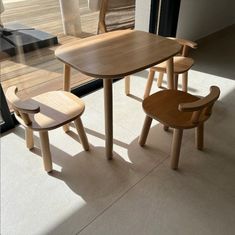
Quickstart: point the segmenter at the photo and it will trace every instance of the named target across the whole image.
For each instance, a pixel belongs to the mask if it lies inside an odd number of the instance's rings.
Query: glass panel
[[[98,15],[98,11],[91,11],[88,7],[88,0],[76,0],[80,15],[82,31],[77,36],[65,35],[63,27],[61,14],[60,1],[56,0],[3,0],[4,10],[1,6],[1,19],[3,27],[0,32],[1,36],[0,38],[4,40],[4,46],[1,40],[0,57],[0,64],[1,82],[4,92],[10,86],[14,85],[18,86],[19,94],[22,98],[26,98],[48,91],[62,89],[63,83],[63,64],[55,58],[54,51],[59,45],[75,41],[85,37],[93,35],[97,33]],[[84,75],[72,69],[71,86],[75,87],[93,80],[93,78]],[[41,48],[47,35],[50,34],[51,39],[46,42],[46,47]],[[43,39],[41,41],[32,45],[33,49],[28,45],[33,40]],[[16,50],[15,44],[20,45],[25,42],[26,46],[18,46]],[[57,37],[59,44],[53,45]],[[33,29],[40,30],[33,34]],[[64,2],[71,2],[73,1],[61,0]],[[8,40],[13,38],[13,42]],[[1,53],[3,51],[8,53]],[[18,29],[24,29],[23,31]]]

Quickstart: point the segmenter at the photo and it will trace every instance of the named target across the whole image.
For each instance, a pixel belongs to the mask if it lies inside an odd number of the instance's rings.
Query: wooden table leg
[[[103,79],[104,89],[104,103],[105,121],[105,140],[106,156],[108,160],[112,159],[113,151],[113,107],[112,102],[113,97],[112,92],[112,79]]]
[[[64,64],[64,80],[63,87],[64,91],[70,91],[70,84],[71,70],[70,66],[66,64]]]
[[[70,91],[70,84],[71,70],[70,66],[66,64],[64,64],[64,74],[63,89],[65,91]],[[63,126],[63,130],[66,132],[70,131],[69,130],[69,124],[67,124]]]
[[[168,89],[173,89],[174,87],[174,72],[173,61],[173,57],[167,60],[167,83]]]

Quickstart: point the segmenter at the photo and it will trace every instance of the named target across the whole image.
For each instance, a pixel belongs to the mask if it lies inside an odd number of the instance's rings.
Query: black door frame
[[[181,0],[151,0],[150,18],[149,31],[151,33],[152,33],[167,37],[174,37],[176,36],[178,20],[180,7]],[[160,10],[159,12],[159,5],[161,9]],[[160,11],[160,16],[158,15],[159,13]]]

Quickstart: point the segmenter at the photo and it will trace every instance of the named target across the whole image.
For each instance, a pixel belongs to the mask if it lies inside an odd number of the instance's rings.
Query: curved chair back
[[[18,88],[16,86],[12,86],[7,89],[6,96],[7,99],[11,104],[14,110],[18,120],[20,123],[27,126],[31,124],[31,121],[28,114],[31,113],[37,113],[40,111],[40,107],[34,103],[30,102],[30,100],[28,100],[22,101],[17,95]]]
[[[189,40],[179,38],[167,37],[172,40],[176,40],[181,46],[182,44],[182,49],[180,55],[186,57],[188,56],[189,52],[189,48],[196,49],[197,47],[197,43],[194,42]]]
[[[198,150],[203,150],[204,128],[204,123],[211,115],[213,106],[215,102],[219,97],[220,93],[220,89],[216,86],[211,86],[209,94],[203,98],[196,97],[185,92],[173,90],[168,90],[160,91],[146,98],[143,102],[143,106],[144,110],[147,114],[145,120],[139,140],[139,145],[144,146],[151,126],[152,118],[157,120],[164,125],[164,129],[168,131],[168,127],[173,127],[173,138],[171,146],[171,150],[170,154],[171,158],[171,169],[177,169],[179,160],[182,138],[184,129],[188,129],[195,128],[195,143]],[[182,113],[187,112],[189,113]]]
[[[189,103],[181,103],[178,108],[180,111],[187,112],[193,112],[191,119],[191,121],[193,124],[197,124],[205,121],[209,118],[212,112],[212,109],[215,102],[219,97],[220,93],[220,91],[219,87],[215,86],[211,86],[210,89],[210,93],[205,97],[197,101]]]

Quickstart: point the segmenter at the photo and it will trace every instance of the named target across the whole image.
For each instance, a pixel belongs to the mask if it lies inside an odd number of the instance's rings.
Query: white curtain
[[[0,0],[0,15],[4,10],[4,8],[2,0]]]

